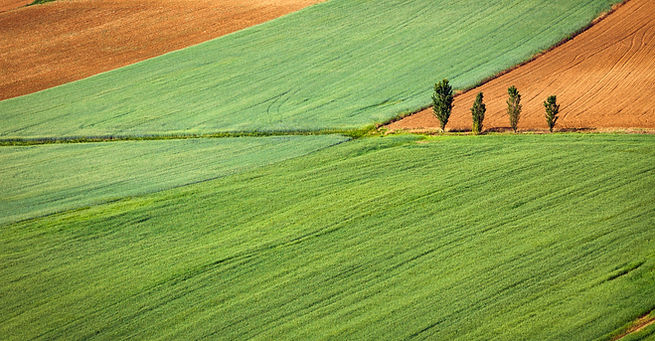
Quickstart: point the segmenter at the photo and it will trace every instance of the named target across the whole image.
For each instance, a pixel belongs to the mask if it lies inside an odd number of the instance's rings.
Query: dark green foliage
[[[520,104],[521,96],[519,92],[515,86],[511,86],[508,90],[509,98],[507,101],[507,111],[510,121],[510,125],[514,132],[517,132],[517,128],[520,117],[520,114],[522,109],[522,105]]]
[[[477,96],[475,101],[471,109],[472,115],[473,125],[472,130],[473,134],[478,134],[482,132],[483,128],[483,123],[484,117],[486,110],[486,106],[483,102],[483,94],[481,91]]]
[[[440,122],[440,127],[442,131],[444,131],[453,107],[453,90],[449,83],[448,79],[443,79],[440,83],[435,83],[435,87],[434,93],[432,97],[434,114]]]
[[[548,97],[544,104],[546,112],[545,117],[547,121],[549,128],[550,132],[552,132],[558,118],[559,108],[560,110],[560,105],[556,103],[556,97],[557,96],[553,95]]]

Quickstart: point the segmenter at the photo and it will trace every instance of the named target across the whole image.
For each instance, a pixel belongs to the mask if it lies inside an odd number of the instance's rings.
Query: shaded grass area
[[[399,338],[579,340],[608,339],[618,329],[655,308],[655,173],[653,135],[557,135],[479,136],[447,136],[427,138],[401,135],[360,139],[277,164],[207,182],[15,224],[0,228],[0,339],[49,338],[251,338],[256,339],[339,338],[395,339]]]
[[[216,139],[198,139],[75,144],[9,147],[0,147],[0,172],[3,176],[0,180],[0,224],[60,211],[175,187],[228,175],[306,154],[348,140],[344,137],[333,135],[320,136],[248,137]]]
[[[370,124],[383,122],[403,112],[410,112],[429,104],[433,82],[448,77],[457,88],[465,88],[522,61],[554,44],[585,25],[618,0],[547,0],[428,1],[418,0],[388,1],[332,0],[276,20],[199,45],[83,80],[33,94],[0,102],[1,121],[0,138],[53,137],[162,134],[166,135],[250,131],[281,131],[360,128]]]

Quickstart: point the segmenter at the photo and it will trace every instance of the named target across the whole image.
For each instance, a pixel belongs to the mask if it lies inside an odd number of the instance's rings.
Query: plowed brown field
[[[655,128],[655,0],[631,0],[603,20],[570,41],[519,67],[479,87],[456,96],[453,111],[446,129],[455,130],[471,130],[471,107],[478,92],[484,92],[487,111],[484,123],[485,129],[509,127],[506,111],[507,88],[515,84],[522,95],[523,110],[519,124],[519,130],[536,130],[547,129],[544,113],[543,101],[550,95],[556,95],[561,106],[559,119],[555,129],[606,128]],[[389,129],[424,129],[439,128],[438,122],[430,108],[388,125]]]
[[[73,0],[51,2],[43,5],[24,7],[0,13],[0,90],[0,100],[33,92],[83,78],[215,38],[284,15],[323,0],[180,0]],[[4,1],[2,5],[10,5],[16,1]]]
[[[11,10],[20,7],[24,6],[34,1],[32,0],[0,0],[0,12],[3,12]]]

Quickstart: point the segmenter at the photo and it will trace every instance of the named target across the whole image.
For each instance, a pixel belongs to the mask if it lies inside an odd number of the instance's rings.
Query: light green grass
[[[575,135],[523,135],[513,136],[439,137],[420,145],[414,136],[376,137],[357,140],[277,164],[207,182],[2,227],[0,237],[0,339],[58,338],[141,339],[396,339],[415,337],[420,339],[589,340],[604,338],[655,307],[655,136]]]
[[[525,60],[537,52],[550,46],[586,24],[618,0],[412,0],[396,1],[332,0],[265,24],[247,29],[206,43],[93,77],[31,95],[0,102],[0,138],[27,137],[133,135],[252,131],[277,131],[358,128],[389,119],[404,111],[414,110],[429,103],[434,82],[448,77],[457,88],[470,86],[485,78]]]
[[[228,175],[305,154],[347,140],[343,137],[332,135],[318,136],[293,136],[281,137],[201,139],[99,143],[65,144],[16,147],[0,147],[0,223],[4,223],[121,198],[175,187]]]

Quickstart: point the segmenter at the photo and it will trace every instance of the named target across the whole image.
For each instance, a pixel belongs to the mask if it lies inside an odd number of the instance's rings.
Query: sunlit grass
[[[419,141],[417,136],[363,138],[291,160],[207,182],[33,220],[0,228],[0,335],[1,339],[54,338],[144,338],[299,339],[303,338],[372,339],[430,338],[434,339],[585,340],[608,337],[614,331],[655,308],[655,136],[550,134],[544,135],[446,136]]]

